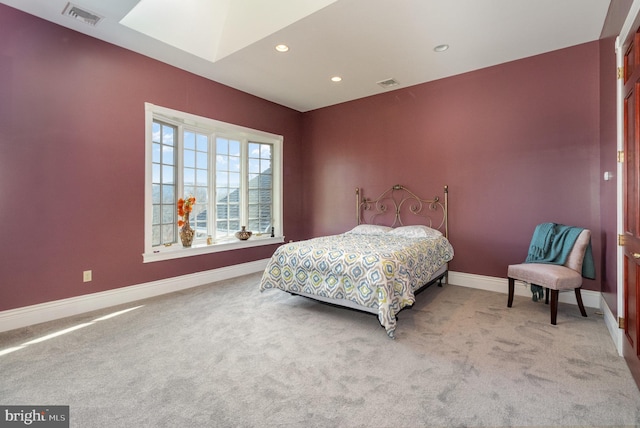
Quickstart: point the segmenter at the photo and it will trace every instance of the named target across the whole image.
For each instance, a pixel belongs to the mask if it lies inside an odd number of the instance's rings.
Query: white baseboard
[[[0,312],[0,332],[63,318],[174,292],[252,273],[263,271],[268,263],[268,259],[230,266],[197,273],[150,282],[107,291],[24,307]],[[479,289],[507,294],[508,290],[507,279],[457,272],[448,272],[448,283],[453,285]],[[584,306],[599,309],[606,308],[605,319],[613,339],[619,349],[620,335],[616,320],[602,299],[601,293],[583,289],[582,294]],[[577,305],[574,293],[561,293],[558,301]],[[515,294],[521,296],[531,296],[530,290],[521,283],[515,288]]]
[[[623,356],[622,342],[623,338],[623,330],[619,328],[617,317],[613,314],[602,296],[601,306],[605,323],[609,331],[611,337],[618,352],[619,356]]]
[[[267,259],[215,269],[126,287],[24,307],[0,312],[0,332],[11,330],[80,314],[178,291],[248,274],[263,271],[268,263]]]
[[[461,286],[508,294],[508,280],[504,278],[491,277],[479,275],[450,271],[448,278],[448,282],[453,285]],[[582,290],[581,294],[584,306],[592,308],[601,309],[602,298],[600,292],[588,290]],[[516,280],[516,285],[513,293],[518,296],[522,296],[531,297],[532,295],[529,287],[522,282]],[[559,302],[577,305],[575,294],[572,290],[571,292],[563,292],[559,293]]]

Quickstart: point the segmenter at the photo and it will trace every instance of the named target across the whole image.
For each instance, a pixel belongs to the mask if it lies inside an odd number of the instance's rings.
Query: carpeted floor
[[[513,309],[506,308],[507,295],[455,286],[432,287],[419,295],[415,307],[400,314],[395,340],[389,339],[374,316],[321,304],[275,290],[258,292],[259,274],[254,274],[116,308],[0,334],[0,351],[15,347],[20,349],[0,355],[0,405],[69,405],[72,427],[413,427],[494,426],[640,426],[640,394],[622,358],[618,356],[602,317],[587,307],[589,318],[582,318],[576,306],[559,304],[558,326],[549,325],[548,306],[516,295]],[[75,326],[76,330],[42,341],[33,340]],[[101,318],[105,314],[136,307],[116,316]]]

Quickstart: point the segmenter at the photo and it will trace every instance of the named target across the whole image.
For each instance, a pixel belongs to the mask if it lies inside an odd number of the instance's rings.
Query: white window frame
[[[283,223],[283,170],[282,165],[283,137],[278,135],[187,113],[159,106],[149,103],[145,103],[145,203],[144,243],[143,263],[152,262],[186,257],[245,248],[274,244],[284,242]],[[152,237],[153,207],[152,202],[152,128],[154,119],[178,126],[178,154],[177,169],[182,168],[182,137],[184,129],[195,130],[201,133],[206,132],[213,138],[217,135],[231,136],[254,142],[273,144],[272,162],[273,184],[273,219],[274,237],[267,233],[260,236],[253,236],[247,241],[235,240],[214,243],[208,246],[205,242],[196,242],[189,248],[184,248],[179,241],[169,246],[152,246]],[[246,179],[243,174],[243,198],[245,203],[247,198],[244,194],[247,190]],[[215,222],[215,213],[211,213],[207,223]],[[242,160],[246,162],[246,152]]]

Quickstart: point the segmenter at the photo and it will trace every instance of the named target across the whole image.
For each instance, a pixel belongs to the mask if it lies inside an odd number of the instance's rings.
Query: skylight
[[[158,1],[142,0],[119,22],[127,27],[212,62],[219,60],[264,38],[297,21],[335,2],[337,0],[311,0],[286,2],[286,5],[262,0],[170,0]]]

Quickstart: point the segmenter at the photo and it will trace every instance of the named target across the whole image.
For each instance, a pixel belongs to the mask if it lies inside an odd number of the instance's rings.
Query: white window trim
[[[284,242],[283,221],[283,170],[282,166],[283,150],[283,136],[227,123],[179,111],[159,106],[149,103],[145,103],[145,197],[144,244],[143,262],[146,263],[200,255],[225,251],[282,243]],[[154,118],[180,124],[190,128],[195,127],[226,134],[230,131],[237,135],[239,134],[252,139],[273,144],[274,150],[272,162],[273,178],[273,217],[274,236],[253,236],[247,241],[225,241],[209,245],[203,244],[195,244],[190,248],[183,248],[179,242],[170,246],[152,246],[152,167],[152,125]]]

